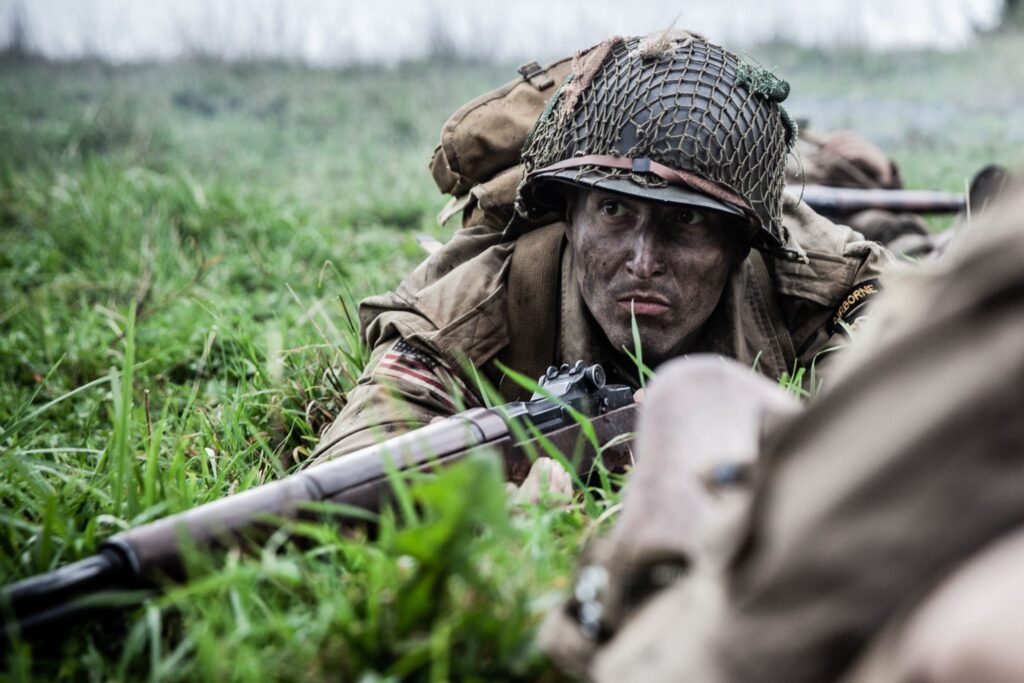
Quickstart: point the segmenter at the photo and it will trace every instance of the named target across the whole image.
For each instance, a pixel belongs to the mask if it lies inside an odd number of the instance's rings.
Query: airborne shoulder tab
[[[881,288],[877,279],[869,279],[856,284],[849,293],[840,303],[831,316],[827,325],[830,336],[854,326],[861,312],[870,300],[880,292]]]

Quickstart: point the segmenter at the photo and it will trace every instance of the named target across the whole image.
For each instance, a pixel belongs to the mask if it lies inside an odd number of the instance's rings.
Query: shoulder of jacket
[[[457,234],[453,240],[423,263],[392,292],[367,298],[360,303],[359,318],[366,342],[373,347],[397,336],[437,354],[452,367],[459,367],[467,360],[474,363],[484,362],[507,344],[506,298],[506,278],[514,243],[495,241],[491,236],[468,243],[474,236]]]
[[[831,307],[845,298],[858,282],[877,278],[894,262],[888,251],[878,243],[866,241],[861,234],[846,226],[833,223],[787,193],[784,204],[784,221],[793,241],[806,256],[806,262],[775,259],[774,275],[776,289],[783,295],[805,299],[825,307]]]

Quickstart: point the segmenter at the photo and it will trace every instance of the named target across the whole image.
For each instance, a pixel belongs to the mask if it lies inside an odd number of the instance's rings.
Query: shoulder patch
[[[854,325],[858,317],[858,313],[866,306],[869,301],[881,291],[878,279],[869,279],[856,284],[846,297],[842,300],[831,316],[827,325],[828,334],[833,335]]]
[[[399,339],[381,359],[374,373],[377,378],[408,383],[427,390],[449,409],[456,413],[459,401],[468,401],[476,404],[474,396],[458,376],[439,359],[415,347],[404,339]]]

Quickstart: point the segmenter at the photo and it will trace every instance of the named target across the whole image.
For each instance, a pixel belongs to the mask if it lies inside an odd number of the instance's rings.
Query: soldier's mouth
[[[669,312],[671,308],[667,299],[660,295],[643,293],[624,296],[618,299],[619,305],[624,308],[626,312],[639,316],[647,316],[654,317],[663,315]]]

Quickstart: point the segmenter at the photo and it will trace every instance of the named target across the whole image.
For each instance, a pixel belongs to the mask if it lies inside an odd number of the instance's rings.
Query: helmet
[[[796,138],[796,126],[780,104],[788,95],[789,85],[761,67],[745,63],[740,58],[694,33],[674,31],[646,37],[612,38],[576,55],[571,73],[537,121],[523,148],[524,177],[517,191],[516,210],[529,221],[564,208],[564,184],[635,196],[644,199],[719,210],[741,217],[757,228],[753,246],[772,249],[784,246],[789,240],[781,219],[786,158]]]

